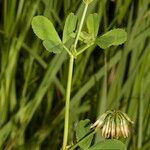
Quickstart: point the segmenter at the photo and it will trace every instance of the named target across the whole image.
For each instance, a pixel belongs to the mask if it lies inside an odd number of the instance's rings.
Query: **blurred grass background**
[[[11,150],[23,149],[28,150],[55,150],[60,149],[62,144],[65,94],[68,64],[68,58],[65,53],[55,55],[44,50],[40,40],[34,35],[31,26],[31,21],[34,15],[43,15],[49,18],[54,24],[61,37],[66,16],[71,12],[75,12],[80,20],[83,9],[83,4],[81,0],[0,0],[0,149]],[[150,54],[150,0],[94,0],[88,9],[88,13],[92,13],[97,12],[99,16],[100,22],[99,35],[109,30],[117,27],[124,28],[128,34],[128,40],[124,45],[116,47],[112,47],[104,51],[97,47],[93,47],[88,50],[75,61],[71,99],[69,138],[69,144],[75,143],[75,129],[79,120],[87,118],[94,122],[98,116],[108,109],[119,109],[127,113],[135,123],[130,136],[126,141],[129,150],[145,150],[150,148]],[[100,134],[96,135],[95,142],[101,139]]]

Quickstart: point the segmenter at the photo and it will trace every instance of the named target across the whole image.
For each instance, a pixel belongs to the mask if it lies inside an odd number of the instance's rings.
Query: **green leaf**
[[[105,49],[113,45],[119,45],[125,42],[127,38],[127,32],[126,34],[125,30],[121,29],[114,29],[110,31],[109,31],[103,35],[96,39],[96,43],[100,48]]]
[[[95,38],[97,36],[99,27],[99,18],[98,14],[94,13],[95,14],[91,14],[88,16],[86,24],[87,24],[87,28],[90,35],[91,33]]]
[[[100,38],[96,39],[96,43],[100,48],[105,49],[113,45],[114,39],[114,37],[112,36],[101,36]]]
[[[63,44],[60,42],[56,42],[49,40],[44,40],[43,43],[44,48],[45,47],[47,51],[57,53],[59,53],[63,51]]]
[[[33,17],[31,24],[32,26],[32,28],[35,34],[42,40],[49,40],[57,42],[61,42],[61,41],[53,25],[49,19],[43,16],[37,16]]]
[[[73,32],[75,31],[77,23],[77,16],[76,16],[72,13],[70,13],[67,17],[64,28],[63,33],[63,43],[67,42],[72,36],[74,33]]]
[[[106,140],[99,142],[88,149],[89,150],[109,150],[107,149],[112,150],[126,150],[126,148],[125,144],[118,140],[114,139],[109,139],[111,140]]]
[[[83,31],[80,33],[79,40],[85,43],[90,43],[88,42],[94,41],[93,36],[90,34],[86,32]]]
[[[88,119],[84,119],[86,120],[82,120],[78,123],[76,132],[76,136],[77,142],[79,141],[91,132],[90,125],[90,120]],[[79,146],[83,149],[87,149],[91,144],[93,137],[93,136],[90,137],[86,139],[88,140],[83,141]]]

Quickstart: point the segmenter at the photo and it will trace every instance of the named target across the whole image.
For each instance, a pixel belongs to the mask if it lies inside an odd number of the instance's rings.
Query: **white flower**
[[[129,124],[133,124],[133,123],[129,117],[124,113],[120,111],[112,110],[108,110],[110,111],[107,111],[99,117],[99,119],[90,127],[92,128],[96,127],[97,128],[101,128],[102,130],[102,136],[106,138],[117,138],[122,137],[127,138],[129,135]]]

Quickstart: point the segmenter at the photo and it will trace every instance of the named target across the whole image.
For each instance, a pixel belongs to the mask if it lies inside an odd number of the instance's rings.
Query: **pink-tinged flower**
[[[134,124],[133,123],[129,117],[124,113],[120,111],[112,110],[108,110],[110,111],[107,111],[99,117],[99,119],[90,127],[93,128],[101,128],[102,130],[102,136],[106,138],[117,138],[117,139],[121,137],[126,138],[128,137],[130,132],[129,127],[130,124]]]

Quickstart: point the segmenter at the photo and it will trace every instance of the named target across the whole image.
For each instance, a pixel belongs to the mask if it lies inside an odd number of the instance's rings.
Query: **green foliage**
[[[87,19],[87,23],[86,21],[88,32],[90,35],[91,33],[93,37],[96,37],[98,33],[99,27],[99,18],[98,14],[94,13],[95,14],[90,14]]]
[[[91,132],[90,125],[90,120],[88,119],[84,120],[81,120],[78,124],[76,130],[76,136],[77,142],[84,138],[86,136]],[[82,142],[80,142],[82,143],[78,145],[83,149],[87,149],[91,144],[93,137],[94,136],[92,136],[88,138]]]
[[[43,43],[44,48],[45,47],[47,51],[57,53],[59,53],[63,51],[63,44],[61,43],[56,42],[49,40],[44,40]]]
[[[32,28],[35,34],[42,40],[43,40],[43,44],[47,51],[48,50],[50,52],[58,53],[62,52],[63,48],[61,42],[61,41],[53,25],[49,19],[43,16],[35,16],[32,21]]]
[[[105,49],[113,45],[115,45],[113,46],[119,45],[125,42],[127,38],[127,33],[122,29],[114,29],[110,31],[109,31],[103,35],[99,37],[96,39],[96,43],[100,48]]]
[[[126,150],[126,148],[125,144],[120,141],[121,140],[113,139],[109,139],[103,140],[94,144],[91,146],[91,143],[94,135],[97,131],[98,129],[93,130],[91,129],[90,120],[88,119],[84,119],[86,120],[81,120],[78,124],[76,128],[76,135],[77,143],[73,146],[72,146],[70,150],[76,149],[75,148],[78,146],[84,150],[102,150],[100,149],[107,150],[107,149],[114,150],[114,149],[121,150]]]
[[[34,18],[33,16],[32,24],[31,22],[33,30],[36,35],[42,40],[50,40],[56,42],[61,42],[61,41],[53,25],[49,19],[43,16],[35,16]]]
[[[126,150],[126,148],[125,143],[124,145],[121,141],[114,139],[108,139],[110,140],[105,140],[97,143],[89,148],[87,149],[90,150],[109,150],[107,149],[112,150]]]
[[[65,43],[71,38],[72,38],[73,35],[74,37],[74,33],[73,32],[75,31],[77,24],[77,16],[76,16],[72,13],[70,13],[67,17],[65,23],[65,25],[63,31],[63,41],[62,39],[63,43]]]

